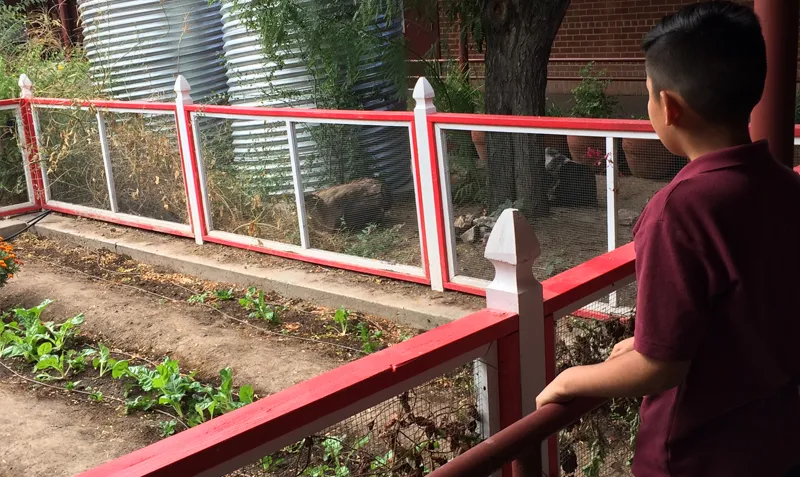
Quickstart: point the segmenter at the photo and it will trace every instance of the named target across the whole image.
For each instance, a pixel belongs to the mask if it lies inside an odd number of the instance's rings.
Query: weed
[[[355,236],[356,242],[350,245],[345,249],[344,253],[366,258],[379,259],[384,257],[391,251],[397,248],[402,240],[402,236],[398,235],[404,224],[398,224],[386,229],[381,229],[375,224],[370,224]]]
[[[188,303],[195,304],[201,304],[205,303],[207,299],[211,294],[211,293],[207,291],[200,294],[196,294],[189,297],[187,301]]]
[[[362,342],[362,351],[367,354],[374,353],[380,349],[380,344],[378,341],[382,336],[382,332],[378,330],[372,332],[366,323],[360,322],[358,326],[359,335]]]
[[[216,300],[223,301],[231,301],[234,297],[234,289],[232,288],[227,290],[217,290],[213,292],[213,295]]]
[[[175,419],[170,420],[160,421],[159,425],[160,427],[160,436],[165,438],[170,436],[174,434],[177,423]]]
[[[264,292],[253,287],[249,287],[245,296],[238,301],[244,309],[253,311],[247,316],[254,319],[261,319],[276,324],[280,323],[278,308],[273,308],[271,304],[266,303]]]

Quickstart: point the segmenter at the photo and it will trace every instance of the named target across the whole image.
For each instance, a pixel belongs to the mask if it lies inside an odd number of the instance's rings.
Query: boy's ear
[[[685,105],[681,98],[672,91],[662,90],[660,93],[661,105],[663,112],[665,123],[668,126],[672,126],[679,122],[684,115],[685,111]]]

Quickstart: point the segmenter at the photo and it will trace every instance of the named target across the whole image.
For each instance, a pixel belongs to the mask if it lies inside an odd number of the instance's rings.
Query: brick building
[[[605,70],[608,78],[614,80],[608,91],[619,98],[621,107],[626,114],[642,115],[646,113],[646,95],[644,66],[640,43],[642,38],[660,18],[686,4],[694,3],[694,0],[572,0],[553,45],[548,72],[548,99],[556,104],[563,105],[568,103],[571,89],[577,84],[579,69],[590,61],[594,61],[597,69]],[[412,30],[410,34],[420,36],[409,39],[421,46],[439,37],[440,41],[440,57],[454,59],[458,58],[458,34],[456,26],[450,23],[444,15],[440,12],[438,24],[427,25],[427,34]],[[472,49],[469,58],[474,77],[481,80],[483,72],[483,55]],[[753,0],[738,0],[742,3],[752,5]]]

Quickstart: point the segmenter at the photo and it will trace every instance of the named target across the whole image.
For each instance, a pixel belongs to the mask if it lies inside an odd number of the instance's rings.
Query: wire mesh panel
[[[261,476],[292,477],[300,475],[319,476],[410,476],[425,475],[478,443],[481,438],[471,362],[426,384],[414,388],[373,408],[353,416],[329,428],[310,436],[231,475],[236,476]]]
[[[445,130],[440,137],[440,150],[448,164],[448,173],[444,179],[450,191],[451,215],[447,217],[451,244],[455,244],[454,275],[491,280],[494,272],[490,263],[483,258],[485,245],[497,219],[504,209],[513,207],[521,210],[532,224],[541,244],[542,254],[533,273],[541,280],[572,267],[607,251],[607,236],[605,160],[605,139],[601,138],[597,150],[592,144],[571,146],[572,140],[565,136],[516,133]],[[584,157],[570,160],[570,150],[581,151]]]
[[[688,160],[673,155],[657,140],[650,140],[626,138],[621,140],[621,160],[619,165],[620,173],[617,190],[616,203],[618,216],[617,237],[617,246],[632,241],[632,229],[645,206],[652,196],[672,179]]]
[[[193,120],[205,177],[205,184],[211,221],[210,229],[295,245],[301,244],[298,216],[293,184],[289,145],[285,134],[286,123],[272,120],[252,120],[253,127],[246,130],[234,129],[232,125],[243,121],[194,115]],[[241,134],[248,134],[251,128],[257,131],[249,141],[242,140]]]
[[[559,433],[559,448],[561,468],[561,475],[580,477],[619,477],[630,476],[630,464],[633,454],[634,438],[638,429],[640,399],[615,399]],[[597,301],[571,315],[560,318],[556,324],[556,363],[558,372],[573,366],[592,364],[605,361],[616,343],[634,335],[636,283],[632,283],[619,289],[615,294]]]
[[[405,265],[421,266],[419,223],[412,178],[411,148],[407,126],[387,126],[383,127],[334,124],[304,124],[298,135],[301,141],[305,135],[313,145],[312,151],[300,154],[310,243],[313,248]]]
[[[95,112],[78,108],[55,109],[38,107],[35,109],[37,120],[37,138],[40,156],[49,187],[50,200],[72,204],[110,210],[110,203],[97,120]]]
[[[16,109],[10,110],[0,110],[0,207],[10,206],[29,202],[29,193],[20,140]]]
[[[101,114],[107,138],[118,211],[122,213],[183,224],[189,224],[184,181],[174,115],[153,115],[134,113],[104,113]]]

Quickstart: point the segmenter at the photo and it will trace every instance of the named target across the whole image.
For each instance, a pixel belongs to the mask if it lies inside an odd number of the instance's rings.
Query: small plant
[[[244,309],[253,311],[247,316],[254,319],[261,319],[276,324],[280,323],[278,308],[273,308],[271,304],[266,303],[264,292],[253,287],[249,287],[246,293],[246,296],[240,299],[239,302]]]
[[[379,228],[377,224],[370,224],[356,235],[356,242],[345,249],[344,253],[366,258],[379,259],[386,256],[388,252],[396,248],[402,240],[400,232],[404,224],[398,224],[386,229]]]
[[[346,336],[349,330],[349,320],[350,312],[342,307],[335,312],[334,316],[334,320],[340,327],[339,331],[341,336]]]
[[[358,329],[362,344],[362,351],[367,354],[374,353],[380,349],[380,344],[378,341],[382,336],[382,332],[378,330],[372,332],[366,323],[360,322],[358,325]]]
[[[160,436],[163,438],[169,437],[175,433],[175,429],[177,424],[177,420],[171,419],[173,420],[167,420],[159,422],[160,430]]]
[[[6,284],[8,280],[14,278],[15,273],[17,273],[22,262],[18,260],[11,244],[4,241],[0,236],[0,288]]]
[[[595,71],[593,61],[584,66],[580,71],[581,80],[578,86],[572,90],[574,101],[573,107],[571,111],[571,116],[583,118],[609,118],[613,117],[615,112],[617,103],[616,99],[608,94],[606,91],[612,80],[604,79],[605,71]]]
[[[214,291],[213,295],[216,300],[223,301],[231,301],[234,297],[234,289],[232,288],[227,290],[218,290]]]
[[[188,303],[195,304],[204,304],[208,298],[211,294],[212,293],[207,291],[200,294],[196,294],[189,297],[187,301]]]

